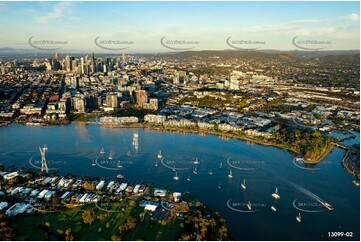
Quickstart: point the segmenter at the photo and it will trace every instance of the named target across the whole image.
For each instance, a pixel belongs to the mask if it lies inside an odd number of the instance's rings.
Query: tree
[[[95,186],[93,182],[88,182],[88,181],[84,183],[84,189],[88,190],[93,191],[95,190]]]
[[[65,233],[66,235],[65,240],[68,241],[73,241],[74,239],[74,237],[71,233],[71,229],[69,228],[67,229],[66,229]]]
[[[95,213],[93,209],[87,209],[89,210],[85,210],[82,214],[83,221],[85,224],[89,223],[91,225],[94,220]]]

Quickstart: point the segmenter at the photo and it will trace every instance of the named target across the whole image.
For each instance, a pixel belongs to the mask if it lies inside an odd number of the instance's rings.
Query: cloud
[[[52,20],[61,19],[66,17],[70,17],[72,13],[72,9],[74,5],[74,2],[61,2],[54,5],[51,11],[45,14],[40,16],[36,16],[35,19],[38,23],[45,24]]]
[[[350,14],[349,14],[345,17],[349,20],[354,21],[358,21],[359,19],[359,15],[358,15],[354,13]]]

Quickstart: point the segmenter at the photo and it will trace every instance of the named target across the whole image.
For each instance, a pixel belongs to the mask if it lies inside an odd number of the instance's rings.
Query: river
[[[184,134],[152,131],[141,129],[127,129],[104,127],[96,125],[71,124],[66,126],[29,127],[21,125],[11,125],[7,127],[0,127],[0,147],[1,155],[0,162],[7,167],[12,165],[26,169],[40,165],[41,158],[38,147],[46,144],[48,148],[47,157],[49,168],[63,175],[71,173],[78,177],[89,176],[113,178],[120,173],[125,176],[125,180],[142,181],[146,183],[154,182],[156,187],[166,187],[173,191],[188,192],[225,218],[234,240],[330,240],[329,232],[350,232],[347,238],[345,233],[341,240],[359,240],[360,190],[350,182],[355,179],[343,170],[340,163],[345,151],[335,148],[320,163],[313,167],[306,167],[294,160],[294,156],[288,151],[273,147],[252,144],[234,139],[225,140],[213,135]],[[331,212],[320,204],[318,198],[332,205],[336,209]],[[280,199],[276,200],[271,196],[277,186]],[[193,173],[196,157],[200,163],[197,167],[197,175]],[[163,162],[156,159],[160,149],[164,157]],[[296,217],[301,212],[302,223],[296,222]],[[175,182],[173,169],[176,169],[179,180]],[[107,154],[102,157],[99,153],[102,146]],[[245,178],[246,190],[242,189],[240,185]],[[249,200],[252,206],[251,212],[246,205]],[[359,144],[359,135],[352,141]],[[277,212],[271,211],[271,205],[276,208]],[[96,166],[92,166],[92,160],[96,160]],[[107,159],[111,152],[113,160]],[[233,178],[228,177],[231,170]],[[129,150],[132,156],[126,155]],[[211,169],[214,175],[208,174]],[[218,168],[222,161],[222,169]],[[120,163],[123,168],[117,168]],[[348,140],[349,145],[353,142]]]

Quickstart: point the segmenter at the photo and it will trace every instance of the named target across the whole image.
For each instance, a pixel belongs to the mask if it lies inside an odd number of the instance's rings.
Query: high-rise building
[[[65,70],[69,72],[71,71],[71,60],[70,56],[67,55],[65,59]]]
[[[93,51],[92,55],[91,64],[91,72],[94,73],[95,71],[95,56]]]
[[[84,68],[85,66],[84,62],[84,58],[82,56],[80,63],[81,73],[84,74],[85,72]]]
[[[86,108],[85,97],[83,94],[76,94],[76,96],[74,98],[74,109],[79,113],[85,113]]]
[[[136,92],[135,90],[136,96],[136,102],[138,106],[142,107],[148,102],[148,98],[147,93],[145,90],[137,90]]]
[[[125,51],[123,49],[122,56],[122,62],[125,63]]]
[[[118,98],[117,93],[108,93],[106,96],[106,101],[107,107],[116,108],[118,108]]]
[[[77,61],[78,60],[74,59],[72,61],[72,68],[70,68],[74,71],[73,72],[77,71]]]
[[[59,52],[55,52],[54,55],[54,60],[55,60],[59,61],[60,59],[60,53]]]
[[[231,76],[230,81],[230,89],[233,90],[239,90],[239,81],[237,77],[238,76]]]

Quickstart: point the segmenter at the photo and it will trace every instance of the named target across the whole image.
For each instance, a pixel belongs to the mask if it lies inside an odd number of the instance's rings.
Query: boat
[[[222,169],[222,162],[220,162],[219,168]]]
[[[161,153],[161,150],[160,150],[157,156],[158,159],[162,159],[163,157]]]
[[[232,179],[233,177],[232,172],[231,170],[228,176],[228,178]]]
[[[127,152],[127,156],[130,157],[132,156],[130,150]]]
[[[100,152],[101,155],[104,155],[105,153],[104,148],[102,148]]]
[[[189,177],[188,175],[187,181],[191,181],[190,175]]]
[[[118,174],[117,177],[119,179],[123,179],[124,177],[124,175],[120,174]]]
[[[213,171],[211,169],[209,172],[209,175],[213,176],[211,175],[213,175]]]
[[[323,201],[320,201],[320,203],[330,211],[333,211],[334,209],[331,204],[329,204]]]
[[[156,160],[155,167],[158,167],[158,160]]]
[[[196,158],[194,162],[195,165],[198,165],[199,163],[198,158]]]
[[[272,197],[274,197],[276,199],[280,199],[280,197],[278,193],[278,188],[276,187],[275,191],[272,195]]]
[[[195,167],[193,171],[193,173],[197,175],[198,174],[197,171],[197,167]]]
[[[358,187],[360,185],[359,182],[358,182],[355,180],[353,180],[352,183],[356,186]]]
[[[108,159],[111,160],[113,159],[112,154],[110,152]]]
[[[92,162],[92,166],[96,166],[97,165],[94,159]]]
[[[243,178],[243,182],[241,184],[242,189],[245,190],[246,188],[245,178],[244,180]]]
[[[300,212],[296,218],[296,219],[300,224],[301,222],[301,214]]]
[[[122,168],[123,166],[121,164],[120,160],[118,160],[117,165],[118,168]]]
[[[271,206],[271,210],[275,212],[278,210],[273,206]]]
[[[179,178],[177,174],[177,172],[175,172],[175,176],[172,178],[177,181],[178,179],[179,181]]]
[[[252,210],[251,204],[250,201],[245,205],[247,206],[248,210]]]
[[[221,184],[218,184],[218,189],[221,189]]]
[[[174,173],[176,170],[175,165],[173,168]]]

